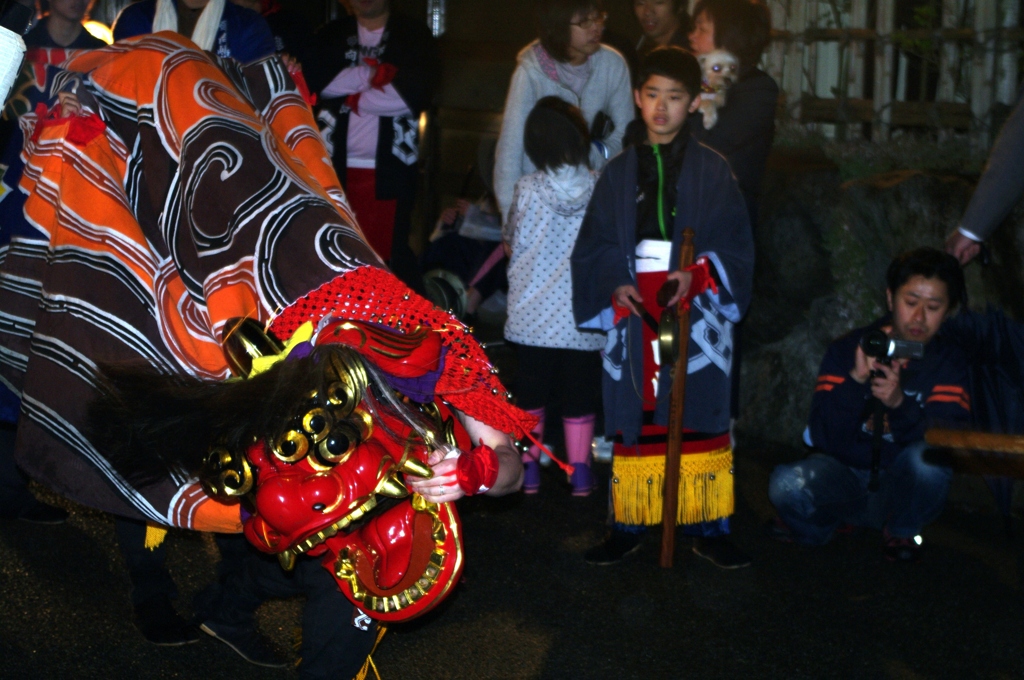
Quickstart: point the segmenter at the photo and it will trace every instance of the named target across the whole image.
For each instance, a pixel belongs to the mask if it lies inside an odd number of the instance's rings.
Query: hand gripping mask
[[[298,554],[319,557],[347,597],[370,616],[385,621],[403,621],[425,613],[441,601],[458,580],[463,564],[461,526],[453,503],[431,504],[405,487],[405,476],[431,477],[427,460],[431,449],[469,445],[467,436],[443,407],[430,402],[422,406],[404,400],[391,388],[394,382],[414,380],[437,368],[442,352],[436,335],[422,329],[406,334],[363,322],[337,321],[323,325],[316,338],[316,366],[323,372],[322,387],[312,392],[281,432],[254,442],[241,454],[217,446],[210,451],[200,476],[210,494],[243,497],[251,515],[244,519],[244,535],[261,551],[277,555],[284,569],[292,568]],[[233,324],[224,345],[234,370],[248,375],[253,357],[278,349],[254,322]],[[291,349],[291,354],[311,353],[308,347]]]

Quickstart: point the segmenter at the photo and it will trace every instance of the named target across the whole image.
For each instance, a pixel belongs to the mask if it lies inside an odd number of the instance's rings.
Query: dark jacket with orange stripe
[[[922,440],[926,428],[932,424],[964,422],[970,418],[967,359],[960,348],[939,333],[927,344],[923,359],[910,361],[901,371],[901,385],[905,398],[899,407],[886,412],[886,429],[883,436],[881,467],[886,468],[907,445]],[[871,394],[870,385],[857,383],[850,375],[855,359],[855,349],[863,334],[884,324],[888,319],[882,319],[867,327],[854,330],[830,345],[820,368],[810,416],[809,433],[812,445],[852,467],[866,469],[870,467],[872,446]]]

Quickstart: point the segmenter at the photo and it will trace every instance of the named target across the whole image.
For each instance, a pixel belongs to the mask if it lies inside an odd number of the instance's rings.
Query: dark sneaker
[[[620,562],[640,549],[644,535],[612,530],[608,535],[604,542],[585,552],[584,559],[588,564],[597,565],[612,565]]]
[[[147,641],[160,646],[179,646],[196,642],[200,640],[197,631],[180,617],[165,594],[148,600],[134,607],[133,623]]]
[[[63,524],[68,519],[68,512],[61,508],[43,503],[37,500],[35,500],[17,514],[17,520],[36,524],[55,525]]]
[[[917,535],[912,538],[901,538],[892,536],[886,531],[883,535],[883,552],[886,559],[895,562],[916,562],[920,559],[923,548],[923,541],[920,535]]]
[[[231,625],[208,620],[199,626],[200,630],[223,642],[247,661],[256,665],[273,668],[285,668],[289,664],[280,660],[270,644],[255,628],[249,625]]]
[[[751,564],[751,557],[741,551],[725,536],[718,536],[714,537],[693,537],[693,552],[697,555],[710,561],[716,566],[723,569],[736,569],[746,567]]]

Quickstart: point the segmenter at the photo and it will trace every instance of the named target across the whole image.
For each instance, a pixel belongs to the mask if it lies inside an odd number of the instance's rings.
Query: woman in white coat
[[[554,95],[579,108],[591,130],[592,144],[590,158],[592,169],[599,169],[622,149],[622,137],[627,125],[634,117],[629,70],[623,57],[613,49],[600,42],[607,16],[598,0],[551,0],[538,3],[539,39],[526,46],[518,56],[518,64],[512,78],[505,106],[502,126],[496,150],[494,187],[503,220],[507,218],[516,180],[537,170],[525,153],[523,139],[526,117],[542,97]]]

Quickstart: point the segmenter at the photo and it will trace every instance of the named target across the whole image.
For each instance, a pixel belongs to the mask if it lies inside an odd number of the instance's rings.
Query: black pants
[[[341,680],[351,678],[359,671],[373,647],[377,634],[375,622],[366,622],[368,630],[362,630],[353,624],[359,612],[340,591],[335,580],[321,564],[319,558],[299,557],[293,571],[287,572],[281,568],[276,557],[260,553],[240,535],[217,535],[222,560],[218,570],[218,581],[197,596],[196,608],[199,619],[235,625],[252,624],[255,611],[265,599],[305,595],[308,599],[303,609],[300,678]]]
[[[601,387],[601,361],[599,351],[590,351],[517,345],[516,397],[519,408],[534,410],[560,402],[562,416],[571,418],[594,414],[599,403],[599,394]]]
[[[138,606],[153,598],[164,595],[171,599],[177,597],[177,589],[166,567],[166,541],[152,551],[145,547],[146,524],[141,521],[115,517],[115,533],[119,547],[127,568],[131,587],[130,596],[133,606]]]
[[[400,197],[397,201],[391,253],[388,263],[393,273],[408,286],[418,293],[423,294],[424,288],[418,260],[409,243],[411,232],[412,211],[415,193],[411,195]]]
[[[15,425],[3,423],[0,427],[0,517],[16,519],[20,512],[35,501],[35,497],[28,488],[27,477],[15,463],[14,454],[14,447],[16,432]]]

